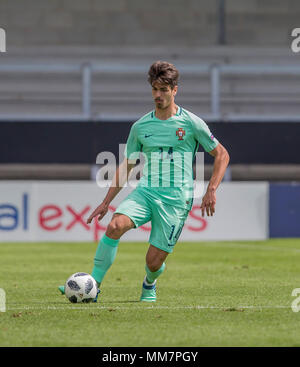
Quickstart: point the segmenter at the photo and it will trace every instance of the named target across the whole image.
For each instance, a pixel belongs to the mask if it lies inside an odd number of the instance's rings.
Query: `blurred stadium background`
[[[300,233],[300,162],[299,147],[300,125],[300,55],[291,51],[292,30],[300,25],[300,2],[295,0],[148,0],[28,0],[0,0],[0,27],[6,31],[6,53],[0,53],[0,197],[1,210],[0,231],[1,240],[86,240],[82,232],[86,230],[78,218],[73,224],[74,212],[87,216],[87,200],[90,209],[95,206],[104,194],[95,186],[96,158],[98,153],[104,151],[113,152],[118,158],[119,144],[125,143],[132,123],[153,108],[150,89],[147,83],[147,72],[151,63],[157,60],[166,60],[175,64],[181,73],[177,103],[202,117],[208,124],[213,133],[229,151],[231,160],[220,195],[219,208],[226,206],[216,221],[223,222],[226,215],[226,231],[220,227],[213,228],[202,221],[200,230],[189,237],[183,231],[183,239],[262,239],[272,237],[298,237]],[[73,237],[63,231],[56,238],[53,233],[61,229],[59,218],[63,215],[59,205],[64,205],[64,215],[73,215],[66,223]],[[212,168],[212,159],[206,154],[205,179],[209,178]],[[199,222],[199,213],[194,213],[189,226]],[[137,239],[147,239],[143,232]],[[34,222],[39,227],[33,231]]]

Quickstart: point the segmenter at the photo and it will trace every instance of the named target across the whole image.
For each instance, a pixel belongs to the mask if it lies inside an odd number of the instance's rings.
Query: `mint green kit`
[[[136,228],[150,221],[151,221],[151,232],[149,240],[149,243],[156,247],[169,253],[173,252],[173,249],[180,235],[189,211],[183,208],[167,204],[160,199],[149,195],[148,191],[141,187],[137,187],[121,203],[116,210],[115,213],[119,213],[127,215],[133,222]]]
[[[155,111],[151,111],[133,124],[130,131],[125,150],[125,156],[130,161],[136,161],[143,153],[145,163],[142,176],[137,187],[119,205],[115,212],[127,215],[133,222],[136,228],[150,221],[152,229],[149,240],[150,244],[167,252],[172,252],[181,232],[193,202],[193,162],[200,143],[206,152],[213,150],[218,145],[218,141],[211,133],[205,122],[194,114],[178,106],[177,114],[166,120],[161,120],[155,117]]]

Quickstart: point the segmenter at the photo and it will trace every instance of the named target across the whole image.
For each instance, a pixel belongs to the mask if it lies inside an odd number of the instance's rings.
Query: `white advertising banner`
[[[98,241],[105,231],[114,211],[118,205],[128,194],[133,188],[123,188],[116,198],[112,202],[108,213],[101,222],[93,221],[92,225],[87,225],[86,221],[91,212],[100,204],[107,192],[108,188],[100,188],[93,182],[66,181],[62,182],[32,181],[1,181],[0,186],[0,242],[15,241]],[[201,199],[195,199],[179,241],[226,240],[259,240],[268,238],[268,194],[269,186],[267,182],[223,182],[217,191],[216,214],[212,217],[202,217],[200,207]],[[129,231],[122,237],[122,241],[148,241],[151,229],[150,222],[141,227]]]

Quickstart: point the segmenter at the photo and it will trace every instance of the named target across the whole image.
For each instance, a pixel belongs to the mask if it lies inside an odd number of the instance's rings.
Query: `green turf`
[[[0,346],[300,346],[300,313],[292,312],[291,303],[296,298],[291,295],[293,288],[300,288],[300,239],[279,239],[259,242],[224,242],[178,243],[173,254],[169,256],[165,273],[158,280],[158,301],[154,304],[139,303],[139,299],[144,272],[144,265],[147,243],[120,243],[116,261],[107,274],[102,286],[102,292],[99,304],[72,304],[58,292],[57,286],[63,283],[70,274],[80,271],[91,272],[96,243],[0,243],[0,287],[6,291],[6,312],[0,312]]]

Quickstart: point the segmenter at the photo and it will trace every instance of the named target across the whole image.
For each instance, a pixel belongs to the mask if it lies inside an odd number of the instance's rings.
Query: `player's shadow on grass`
[[[100,303],[105,304],[119,303],[123,304],[124,303],[140,303],[140,301],[138,300],[128,300],[124,301],[120,300],[121,301],[111,301],[101,302],[100,300],[99,305]]]
[[[55,301],[47,302],[47,305],[87,305],[104,305],[115,304],[134,303],[140,303],[140,301],[138,300],[127,300],[121,301],[123,300],[117,301],[101,301],[101,300],[95,303],[94,302],[86,303],[75,303],[67,302],[64,300],[62,301]],[[41,304],[46,305],[46,303],[42,302],[34,302],[30,304]]]
[[[101,301],[99,301],[95,303],[94,302],[86,303],[80,302],[82,303],[74,303],[63,301],[59,301],[47,302],[48,305],[52,304],[53,305],[58,304],[79,305],[94,305],[92,304],[99,305],[114,304],[121,303],[119,304],[128,303],[140,303],[140,301],[138,300],[131,300],[121,301],[123,300],[117,301],[104,301],[104,302],[100,300]],[[42,302],[38,304],[46,304]]]

